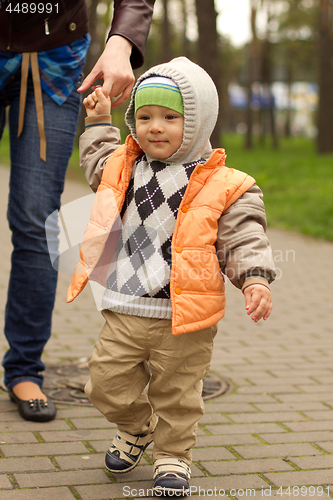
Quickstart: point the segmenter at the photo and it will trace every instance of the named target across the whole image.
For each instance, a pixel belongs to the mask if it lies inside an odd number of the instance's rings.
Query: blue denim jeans
[[[60,199],[64,186],[65,173],[73,148],[79,117],[81,99],[75,88],[65,103],[59,106],[43,91],[43,101],[47,150],[47,159],[45,163],[40,157],[40,142],[36,116],[33,86],[29,77],[23,132],[17,139],[20,86],[20,72],[0,93],[0,138],[5,124],[5,108],[9,105],[9,119],[11,163],[9,203],[7,216],[12,234],[13,251],[11,261],[11,268],[5,317],[5,335],[10,346],[3,359],[5,374],[4,382],[7,388],[12,389],[18,382],[31,381],[42,387],[44,365],[41,360],[43,349],[51,334],[51,323],[57,280],[57,273],[52,267],[48,251],[45,232],[45,221],[49,214],[60,208]]]

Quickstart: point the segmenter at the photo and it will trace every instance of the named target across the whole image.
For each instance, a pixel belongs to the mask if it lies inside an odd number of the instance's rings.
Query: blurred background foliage
[[[333,240],[333,15],[333,0],[243,0],[247,3],[249,35],[245,43],[236,45],[218,29],[224,22],[228,0],[156,0],[152,25],[147,43],[144,66],[135,72],[137,77],[150,67],[178,56],[186,56],[203,67],[212,77],[218,89],[220,100],[219,119],[212,138],[212,147],[225,147],[228,156],[226,165],[245,171],[254,176],[264,192],[269,225],[280,228],[298,231],[317,237]],[[84,74],[89,72],[102,52],[113,13],[113,2],[109,0],[88,0],[90,12],[90,30],[92,39]],[[113,109],[113,124],[121,129],[123,140],[128,132],[123,119],[128,102]],[[68,175],[84,180],[79,167],[78,151],[76,147],[71,160]],[[8,162],[5,133],[0,150],[0,162]],[[83,112],[78,136],[85,129]],[[241,6],[244,1],[233,0]]]
[[[269,225],[333,240],[333,0],[248,0],[249,37],[245,44],[234,46],[232,40],[219,32],[218,25],[223,25],[226,0],[156,0],[150,34],[147,42],[144,66],[135,72],[137,77],[150,67],[178,56],[185,56],[201,65],[212,77],[219,91],[220,101],[219,120],[212,138],[212,146],[227,148],[227,166],[244,170],[253,175],[264,192]],[[91,21],[96,23],[91,30],[93,37],[86,73],[102,51],[106,32],[112,15],[109,0],[90,0]],[[127,104],[113,109],[113,123],[120,128],[124,139],[128,132],[123,119]]]

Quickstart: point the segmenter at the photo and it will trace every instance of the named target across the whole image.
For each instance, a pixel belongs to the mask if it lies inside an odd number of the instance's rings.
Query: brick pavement
[[[220,324],[210,371],[231,380],[234,388],[229,394],[213,399],[206,404],[206,413],[200,421],[192,471],[192,493],[204,498],[293,498],[298,496],[305,499],[333,497],[333,338],[332,309],[329,286],[333,278],[333,244],[271,229],[269,233],[280,278],[273,286],[274,312],[269,320],[254,325],[245,314],[242,294],[227,283],[227,314]],[[125,475],[112,476],[104,467],[103,456],[116,430],[93,407],[58,404],[58,417],[53,422],[41,424],[22,421],[4,391],[0,391],[0,500],[74,500],[106,500],[117,498],[146,497],[152,484],[151,447],[136,469]],[[102,322],[89,288],[72,304],[66,305],[65,296],[70,274],[61,273],[59,281],[52,337],[46,348],[44,359],[46,364],[77,362],[89,356]],[[3,352],[6,348],[6,342],[2,334],[3,316],[9,267],[10,237],[5,218],[8,169],[0,168],[2,195],[0,199],[0,278],[1,322],[0,345]],[[67,182],[63,203],[90,193],[89,189],[83,184]]]

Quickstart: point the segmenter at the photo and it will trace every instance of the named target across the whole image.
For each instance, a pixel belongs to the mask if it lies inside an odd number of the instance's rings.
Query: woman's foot
[[[8,392],[12,401],[17,404],[19,413],[25,420],[40,422],[44,422],[53,420],[56,414],[56,408],[53,402],[48,400],[37,384],[27,381],[15,385],[13,389]]]
[[[39,386],[35,383],[28,381],[24,382],[16,384],[12,390],[16,397],[24,401],[28,401],[31,399],[35,399],[47,401],[47,397],[41,390]]]

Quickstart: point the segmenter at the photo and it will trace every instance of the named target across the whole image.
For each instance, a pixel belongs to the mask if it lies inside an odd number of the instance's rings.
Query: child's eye
[[[176,118],[176,116],[174,115],[167,115],[166,118],[168,120],[172,120]]]

